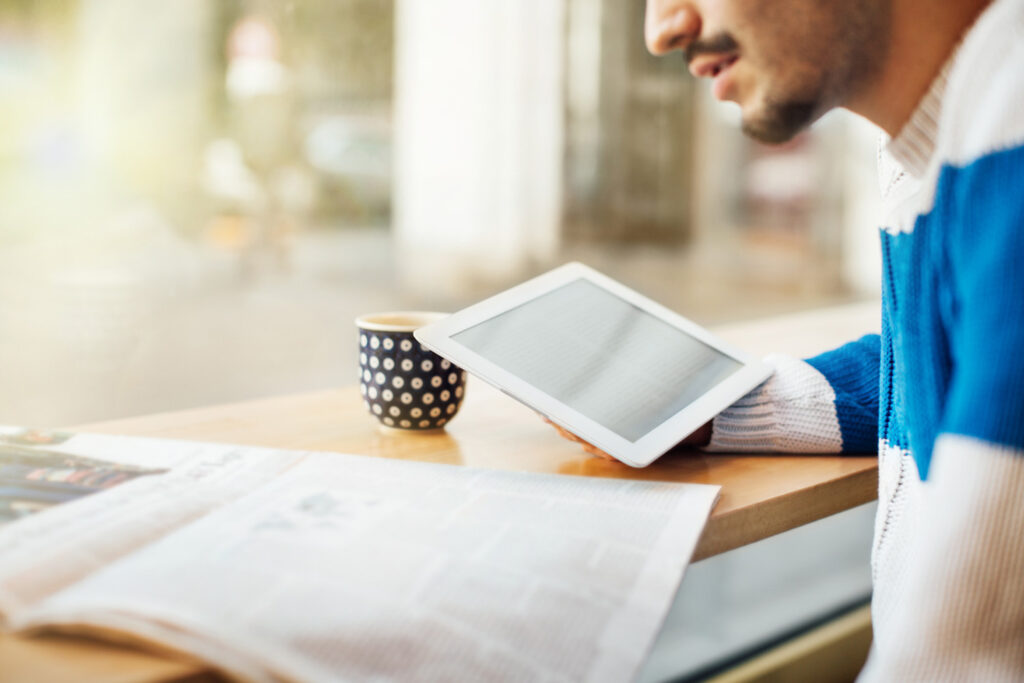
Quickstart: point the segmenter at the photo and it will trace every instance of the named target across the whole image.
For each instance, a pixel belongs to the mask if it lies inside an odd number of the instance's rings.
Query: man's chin
[[[744,116],[742,120],[742,132],[760,142],[770,144],[777,144],[786,142],[811,125],[817,117],[817,103],[793,102],[782,104],[777,103],[766,105],[760,110],[756,116]]]

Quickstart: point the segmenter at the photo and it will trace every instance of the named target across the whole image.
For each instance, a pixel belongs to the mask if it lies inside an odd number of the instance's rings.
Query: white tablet
[[[771,368],[719,340],[698,325],[582,264],[569,263],[416,331],[414,336],[425,346],[529,406],[556,423],[634,468],[646,466],[770,376]]]

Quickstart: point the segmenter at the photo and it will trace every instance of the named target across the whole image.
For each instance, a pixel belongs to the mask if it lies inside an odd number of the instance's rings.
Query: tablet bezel
[[[415,331],[414,337],[426,347],[535,410],[545,417],[628,465],[635,467],[646,466],[765,380],[773,373],[769,366],[717,338],[706,329],[618,282],[580,263],[572,262],[559,267]],[[740,363],[742,367],[636,441],[629,441],[607,427],[589,418],[456,341],[453,337],[466,329],[487,321],[578,279],[584,279]]]

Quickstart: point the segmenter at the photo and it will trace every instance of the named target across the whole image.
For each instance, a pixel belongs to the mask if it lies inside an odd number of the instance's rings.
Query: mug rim
[[[438,321],[451,315],[447,313],[428,311],[389,311],[384,312],[364,314],[355,318],[354,323],[359,329],[380,332],[412,332],[419,328]],[[410,318],[416,321],[412,323],[401,323],[395,321]]]

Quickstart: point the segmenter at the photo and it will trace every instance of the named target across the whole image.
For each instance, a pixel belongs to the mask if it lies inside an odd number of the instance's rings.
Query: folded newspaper
[[[0,625],[15,631],[57,630],[132,641],[202,660],[235,678],[255,681],[420,680],[555,681],[624,681],[635,677],[656,636],[718,494],[716,486],[534,474],[321,453],[84,434],[58,436],[0,428]]]

